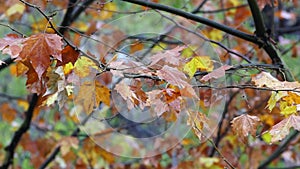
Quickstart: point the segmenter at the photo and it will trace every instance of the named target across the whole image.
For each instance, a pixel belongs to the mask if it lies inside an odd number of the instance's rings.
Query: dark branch
[[[223,31],[230,34],[250,42],[254,43],[258,45],[262,45],[262,42],[258,40],[255,36],[247,34],[247,33],[237,30],[223,24],[218,23],[213,21],[188,12],[183,11],[179,9],[164,5],[148,1],[134,0],[123,0],[121,1],[129,2],[131,3],[149,7],[155,9],[156,9],[167,12],[184,17],[185,18],[204,24]]]
[[[0,66],[0,72],[1,70],[6,68],[14,62],[14,59],[8,58],[6,59],[2,62],[6,62],[2,64]]]
[[[38,95],[36,94],[34,94],[30,103],[30,105],[28,109],[25,113],[25,119],[20,128],[15,132],[10,144],[7,146],[5,148],[6,153],[4,162],[0,168],[3,169],[7,169],[13,162],[13,160],[15,149],[24,133],[26,133],[30,126],[33,115],[34,110],[38,100]]]
[[[280,157],[280,156],[288,146],[288,144],[298,136],[299,132],[300,131],[294,130],[293,130],[280,145],[264,162],[262,162],[258,168],[259,169],[263,169],[267,167],[272,161],[279,157]]]

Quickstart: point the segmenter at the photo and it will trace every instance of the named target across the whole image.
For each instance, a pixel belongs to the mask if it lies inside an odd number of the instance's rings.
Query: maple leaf
[[[1,50],[3,54],[7,54],[11,56],[11,58],[17,58],[22,50],[22,43],[25,39],[24,38],[20,38],[18,35],[14,34],[8,34],[7,36],[1,39],[0,40],[0,52]]]
[[[186,82],[186,77],[184,73],[180,71],[176,68],[171,67],[167,65],[164,65],[162,69],[158,70],[157,69],[157,74],[160,79],[162,79],[171,84],[177,86],[181,88],[184,88],[185,86],[189,86],[189,83]]]
[[[92,74],[96,74],[97,71],[99,71],[99,67],[97,66],[95,62],[94,62],[90,59],[86,57],[83,56],[81,57],[75,62],[74,66],[74,70],[75,74],[82,78],[85,77],[86,77]]]
[[[249,134],[255,137],[257,127],[259,124],[260,120],[257,116],[253,116],[246,114],[244,114],[234,118],[231,122],[232,126],[234,132],[241,137],[244,142],[246,142],[246,139]]]
[[[214,70],[201,78],[201,81],[207,81],[213,79],[217,79],[222,77],[225,76],[225,71],[233,67],[229,65],[224,65]]]
[[[199,68],[201,70],[212,71],[213,69],[213,63],[209,56],[197,56],[193,58],[187,63],[186,63],[183,69],[186,73],[187,72],[191,79]]]
[[[282,92],[283,91],[275,92],[273,91],[268,101],[268,103],[266,107],[268,107],[268,108],[271,112],[275,106],[278,100],[279,101],[282,97],[287,96],[288,93],[284,91]]]
[[[39,33],[41,34],[33,35],[31,36],[24,41],[22,50],[19,55],[18,60],[27,60],[31,63],[33,68],[36,72],[40,80],[44,73],[50,65],[50,56],[52,56],[57,59],[61,61],[62,60],[61,55],[62,45],[63,45],[61,37],[55,34],[47,34]]]
[[[150,111],[152,112],[159,117],[164,113],[168,111],[169,111],[169,107],[168,107],[167,103],[166,103],[162,100],[164,96],[163,91],[161,90],[153,90],[146,93],[148,97],[147,104],[149,107],[150,105]]]
[[[102,85],[97,81],[84,81],[80,86],[78,93],[75,96],[74,100],[75,104],[80,105],[82,105],[84,110],[87,113],[85,114],[89,114],[93,111],[94,107],[98,107],[101,101],[106,104],[109,105],[110,105],[110,90],[106,87]]]
[[[280,104],[280,108],[281,112],[280,112],[281,114],[286,116],[289,115],[293,114],[297,112],[297,108],[296,105],[288,105],[288,103],[283,101],[281,101]]]
[[[282,82],[272,76],[270,73],[266,72],[261,72],[261,73],[253,77],[252,78],[252,82],[258,87],[266,87],[274,89],[283,90],[292,90],[299,89],[300,87],[300,83],[298,82],[294,82],[282,81]]]
[[[176,48],[169,50],[163,51],[165,52],[160,52],[152,56],[151,57],[151,64],[148,66],[155,69],[158,69],[162,67],[163,65],[178,66],[183,63],[183,58],[180,57],[181,53],[182,50],[186,48],[185,46],[177,46]]]
[[[290,132],[290,128],[292,127],[296,130],[300,131],[300,116],[295,115],[291,115],[287,118],[286,118],[275,125],[273,126],[269,132],[271,136],[271,142],[273,143],[281,140],[286,137],[289,133]]]
[[[122,81],[117,84],[114,89],[115,90],[116,90],[127,103],[127,106],[130,111],[133,107],[134,108],[135,103],[135,99],[138,99],[137,95],[131,90],[130,86],[127,85],[124,81],[123,79]]]
[[[79,52],[74,49],[70,46],[69,45],[67,46],[63,49],[61,53],[62,53],[62,58],[61,62],[59,59],[56,66],[59,66],[64,65],[70,62],[74,65],[77,60],[79,56]]]

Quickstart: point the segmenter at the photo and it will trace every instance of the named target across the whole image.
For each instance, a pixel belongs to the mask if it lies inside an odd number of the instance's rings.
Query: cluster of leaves
[[[0,9],[0,26],[7,27],[0,34],[7,34],[0,39],[0,51],[9,58],[0,60],[1,71],[8,67],[10,71],[0,76],[11,81],[21,78],[27,82],[21,87],[17,84],[11,84],[14,88],[26,88],[28,92],[18,92],[13,95],[1,81],[0,98],[1,119],[0,130],[5,133],[0,142],[0,160],[5,168],[12,164],[17,168],[44,168],[49,165],[67,168],[98,168],[102,167],[127,168],[222,168],[226,166],[233,168],[262,168],[269,164],[283,166],[296,162],[300,155],[296,152],[300,147],[291,143],[292,138],[296,144],[299,139],[295,130],[300,131],[300,83],[290,78],[288,70],[278,55],[273,41],[279,41],[278,47],[283,55],[289,55],[286,60],[289,67],[295,75],[299,74],[296,61],[299,56],[299,40],[289,35],[297,25],[297,11],[287,12],[284,7],[299,5],[297,1],[278,1],[264,0],[254,1],[224,0],[220,2],[191,0],[186,2],[169,0],[164,2],[157,0],[146,1],[124,0],[119,2],[91,1],[33,1],[13,0],[4,2]],[[100,109],[101,113],[111,115],[110,120],[118,116],[120,101],[125,104],[125,111],[129,112],[134,109],[149,110],[154,117],[159,117],[168,122],[175,122],[181,113],[188,113],[189,119],[185,122],[194,129],[175,147],[163,154],[148,158],[135,160],[117,157],[101,148],[95,143],[78,127],[79,123],[83,125]],[[160,9],[154,12],[161,18],[169,21],[161,30],[170,30],[162,36],[147,37],[147,35],[133,37],[110,21],[123,15],[145,13],[152,9]],[[257,29],[255,36],[253,25],[258,28],[260,16],[253,14],[256,8],[265,11],[266,16],[271,10],[279,23],[274,22],[270,27],[276,28],[271,34]],[[225,108],[215,117],[208,113],[221,105],[221,101],[225,101]],[[99,132],[95,131],[95,136],[110,136],[116,130],[106,130]],[[157,140],[156,149],[177,140]],[[206,138],[205,132],[213,125],[218,126],[215,131],[210,131],[213,138]],[[129,25],[126,30],[134,31],[147,25]],[[211,43],[218,56],[216,56],[205,47],[206,43]],[[159,10],[182,16],[170,18]],[[77,112],[84,112],[86,120],[76,116]],[[225,79],[229,83],[224,86],[216,83]],[[199,26],[197,22],[207,24],[211,27]],[[124,42],[130,44],[128,50],[123,47]],[[195,107],[189,105],[189,99],[196,103]],[[274,161],[281,153],[283,159]],[[223,91],[227,91],[228,97],[223,97]],[[115,93],[120,100],[114,100]],[[280,144],[286,137],[290,139]],[[153,17],[149,25],[155,22]],[[186,19],[195,20],[187,23]],[[209,141],[198,144],[206,139]],[[248,19],[253,16],[253,22]],[[293,131],[293,137],[288,136]]]

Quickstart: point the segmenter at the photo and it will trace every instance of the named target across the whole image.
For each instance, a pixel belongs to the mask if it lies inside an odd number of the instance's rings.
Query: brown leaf
[[[156,54],[151,57],[151,61],[152,61],[149,67],[154,68],[158,68],[158,69],[162,67],[162,66],[167,64],[173,66],[178,66],[183,63],[183,58],[180,57],[181,53],[182,50],[186,48],[185,46],[179,46],[173,49],[169,50],[162,52]]]
[[[23,43],[24,45],[22,50],[19,56],[19,60],[29,60],[32,65],[32,66],[37,73],[40,80],[44,73],[50,65],[50,56],[52,56],[57,59],[61,61],[62,57],[61,53],[62,47],[63,44],[61,40],[62,38],[55,34],[44,34],[40,33],[42,34],[33,35],[26,39]]]
[[[128,86],[123,80],[117,84],[114,89],[115,90],[116,90],[127,103],[127,106],[130,111],[133,107],[134,108],[135,103],[135,99],[138,99],[137,95],[131,90],[130,86]]]
[[[244,142],[246,142],[246,139],[249,134],[255,137],[257,125],[258,127],[260,120],[257,116],[252,116],[245,114],[239,116],[234,118],[231,122],[233,130],[237,135],[241,137]]]
[[[269,132],[271,135],[272,136],[271,141],[273,143],[281,140],[286,137],[289,133],[290,132],[290,128],[292,127],[296,130],[300,131],[300,116],[294,115],[290,115],[289,117],[281,121],[272,127],[270,131]]]
[[[267,72],[263,72],[253,77],[252,78],[252,82],[258,87],[266,87],[274,89],[279,89],[283,90],[283,89],[287,90],[291,90],[300,89],[300,84],[299,82],[295,82],[281,81],[278,80],[269,73]]]
[[[183,88],[190,85],[186,80],[187,80],[185,74],[177,69],[178,68],[174,68],[167,65],[164,65],[162,69],[158,70],[157,73],[158,77],[173,85],[177,86],[181,88]]]

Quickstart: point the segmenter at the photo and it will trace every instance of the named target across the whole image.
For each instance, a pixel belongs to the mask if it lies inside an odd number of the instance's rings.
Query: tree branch
[[[15,132],[10,144],[7,146],[5,148],[6,153],[4,162],[0,168],[3,169],[7,169],[13,162],[14,152],[20,140],[24,133],[26,133],[30,126],[33,115],[34,109],[37,103],[38,99],[38,95],[36,94],[35,93],[32,97],[29,108],[28,109],[25,113],[26,116],[24,121],[19,129]]]
[[[259,165],[258,169],[263,169],[267,167],[270,163],[281,155],[287,147],[289,143],[297,137],[299,133],[299,131],[295,130],[293,130],[285,139],[273,153],[263,162]]]
[[[263,45],[263,44],[258,38],[254,36],[241,31],[235,29],[230,27],[223,24],[218,23],[206,18],[201,17],[197,15],[187,12],[183,11],[179,9],[164,5],[148,1],[134,0],[123,0],[121,1],[129,2],[131,3],[149,7],[155,9],[156,9],[167,12],[184,17],[185,18],[204,24],[223,31],[232,35],[240,38],[250,42],[254,43],[258,45]]]

